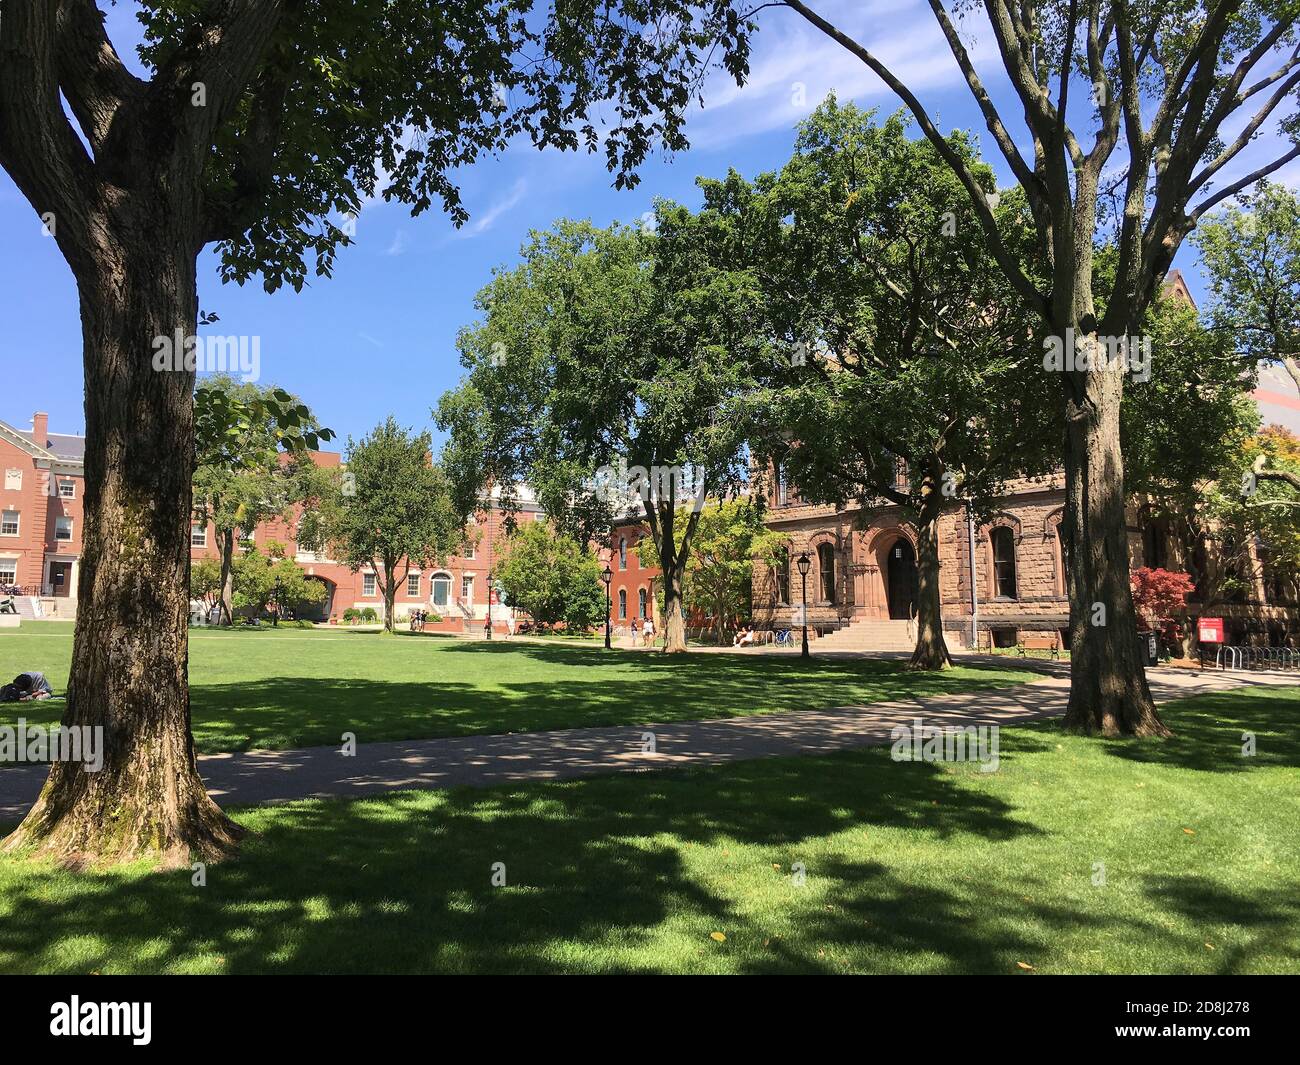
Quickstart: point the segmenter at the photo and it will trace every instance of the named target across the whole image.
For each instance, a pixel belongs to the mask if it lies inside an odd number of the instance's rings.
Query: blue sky
[[[471,222],[458,232],[440,212],[413,219],[399,204],[369,203],[357,221],[356,245],[340,253],[333,278],[316,278],[298,295],[287,289],[268,296],[256,282],[242,287],[220,284],[210,251],[199,260],[200,306],[221,315],[217,333],[261,336],[262,383],[276,383],[300,394],[340,437],[361,435],[391,412],[405,425],[431,427],[430,409],[461,374],[453,340],[459,327],[473,320],[472,298],[496,265],[513,263],[526,232],[564,216],[634,221],[660,196],[694,204],[696,175],[719,176],[731,165],[748,176],[777,167],[790,155],[794,125],[829,92],[889,111],[899,103],[858,60],[785,9],[762,12],[750,80],[743,90],[719,76],[686,124],[692,148],[670,159],[657,155],[641,169],[642,183],[636,190],[615,192],[599,157],[518,147],[462,173],[461,183]],[[61,256],[12,182],[0,171],[0,311],[6,324],[0,355],[7,387],[0,402],[0,419],[26,429],[34,409],[48,410],[52,432],[81,432],[84,425],[80,333],[75,286]],[[839,1],[814,5],[896,68],[945,128],[985,129],[923,0],[878,0],[864,4]],[[107,8],[110,35],[124,54],[138,38],[131,2]],[[986,33],[977,33],[972,52],[996,97],[1005,102],[1007,91]],[[1199,295],[1193,253],[1185,248],[1178,261]],[[986,157],[1009,180],[985,133]],[[1300,184],[1300,168],[1292,166],[1280,175],[1290,185]],[[1272,137],[1251,151],[1249,159],[1263,159]],[[1018,112],[1008,106],[1003,112],[1012,124]]]

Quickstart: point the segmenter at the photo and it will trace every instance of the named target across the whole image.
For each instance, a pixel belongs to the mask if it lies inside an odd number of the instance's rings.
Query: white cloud
[[[471,222],[459,231],[459,235],[467,237],[479,235],[490,229],[500,217],[518,205],[524,197],[527,190],[527,181],[522,177],[515,181],[508,193],[490,206],[480,215],[471,217]]]

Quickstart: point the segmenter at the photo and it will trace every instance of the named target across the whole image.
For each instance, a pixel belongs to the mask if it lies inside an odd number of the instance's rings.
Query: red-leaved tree
[[[1135,607],[1141,623],[1145,627],[1158,632],[1167,639],[1174,639],[1180,635],[1177,617],[1184,611],[1186,597],[1194,588],[1194,583],[1187,574],[1158,568],[1140,567],[1131,572],[1131,583]]]

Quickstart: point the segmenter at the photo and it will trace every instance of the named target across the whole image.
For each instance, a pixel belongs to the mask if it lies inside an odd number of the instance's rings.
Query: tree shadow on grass
[[[1162,719],[1176,732],[1172,738],[1161,740],[1104,740],[1106,752],[1131,761],[1214,772],[1235,773],[1265,767],[1300,766],[1300,687],[1294,688],[1248,688],[1196,696],[1164,704],[1160,711]],[[1254,755],[1242,754],[1249,737],[1254,737]]]
[[[380,801],[298,803],[239,815],[255,829],[239,860],[208,868],[206,887],[191,887],[189,873],[78,875],[15,865],[0,871],[0,903],[7,914],[32,917],[0,921],[0,968],[13,971],[208,968],[218,971],[622,971],[691,967],[690,960],[657,944],[680,918],[707,950],[709,928],[726,928],[734,941],[757,938],[762,930],[690,864],[690,856],[726,841],[763,848],[763,869],[788,869],[804,844],[850,828],[910,827],[939,835],[1003,840],[1037,832],[994,796],[968,791],[932,765],[899,763],[857,752],[817,759],[771,760],[715,769],[481,791],[400,794]],[[788,946],[775,952],[772,967],[787,970],[819,969],[823,962]],[[505,887],[490,886],[495,862],[504,863]],[[944,950],[938,928],[924,949]],[[860,869],[827,874],[858,877]]]
[[[394,740],[719,719],[768,712],[814,709],[1017,687],[997,672],[916,676],[888,663],[825,664],[795,675],[743,663],[714,670],[647,656],[626,655],[621,662],[636,668],[601,674],[584,667],[568,677],[545,671],[532,679],[485,666],[481,682],[472,683],[440,678],[426,682],[375,679],[272,676],[226,684],[195,684],[190,692],[195,743],[200,753],[335,744],[344,730],[372,740]],[[591,659],[581,650],[541,648],[541,658],[554,666],[578,655],[576,664],[589,668]]]

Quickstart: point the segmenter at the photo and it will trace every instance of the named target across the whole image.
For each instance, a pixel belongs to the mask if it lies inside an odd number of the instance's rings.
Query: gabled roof
[[[58,458],[70,461],[80,462],[84,460],[85,446],[85,437],[67,434],[46,434],[47,439],[43,442],[33,440],[33,431],[16,430],[20,435],[36,443],[44,449]]]

